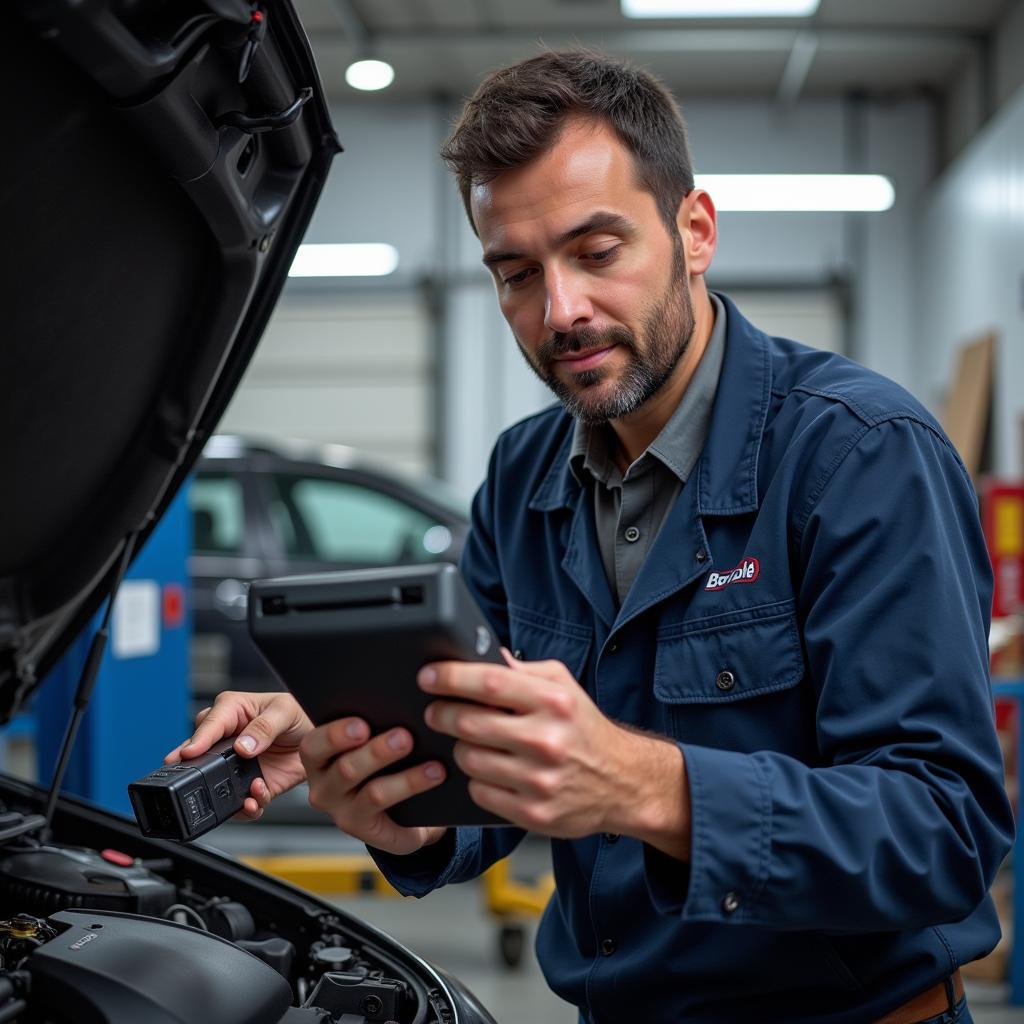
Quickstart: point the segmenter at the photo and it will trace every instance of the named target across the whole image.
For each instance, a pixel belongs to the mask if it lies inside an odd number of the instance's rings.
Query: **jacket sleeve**
[[[961,920],[980,904],[1012,842],[1013,821],[1002,778],[1002,761],[994,726],[987,645],[992,579],[971,482],[948,442],[928,425],[911,419],[890,419],[863,429],[813,491],[789,529],[808,680],[816,698],[815,719],[819,764],[810,765],[776,752],[740,753],[683,744],[692,802],[692,853],[687,890],[651,885],[660,908],[694,921],[747,922],[771,928],[858,932],[921,927]],[[649,858],[648,875],[666,871]]]
[[[511,853],[525,834],[523,830],[512,827],[462,827],[450,830],[441,842],[406,856],[397,856],[371,848],[367,849],[389,882],[402,894],[420,897],[448,883],[466,881],[478,876],[494,863]],[[501,643],[509,646],[508,616],[493,532],[493,484],[498,467],[497,447],[492,454],[488,477],[475,496],[472,508],[472,523],[460,563],[463,578]]]

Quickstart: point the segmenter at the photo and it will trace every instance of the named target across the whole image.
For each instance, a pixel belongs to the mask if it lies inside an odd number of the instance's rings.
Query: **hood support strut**
[[[99,669],[109,636],[109,626],[115,599],[133,556],[142,530],[138,528],[126,536],[117,570],[111,585],[102,622],[92,641],[79,682],[74,701],[74,707],[67,728],[48,794],[45,812],[45,835],[49,835],[56,804],[81,722],[92,695]]]

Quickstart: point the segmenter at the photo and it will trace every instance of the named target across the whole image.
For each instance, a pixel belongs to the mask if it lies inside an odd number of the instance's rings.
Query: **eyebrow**
[[[597,211],[584,222],[564,232],[555,239],[555,244],[559,246],[596,231],[606,230],[625,235],[635,234],[635,227],[632,221],[622,215],[606,211]],[[485,254],[482,261],[485,266],[490,267],[500,263],[523,259],[525,254],[515,251],[496,251]]]

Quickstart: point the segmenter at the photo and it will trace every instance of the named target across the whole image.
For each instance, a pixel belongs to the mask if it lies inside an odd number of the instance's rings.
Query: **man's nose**
[[[594,314],[592,303],[582,282],[569,272],[548,271],[545,275],[546,294],[545,301],[545,326],[553,332],[567,333],[574,328],[586,325],[592,318]]]

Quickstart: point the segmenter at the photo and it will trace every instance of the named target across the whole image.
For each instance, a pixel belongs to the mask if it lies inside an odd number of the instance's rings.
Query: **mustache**
[[[633,332],[621,325],[604,329],[585,327],[569,332],[556,332],[538,348],[537,355],[538,360],[542,365],[569,353],[579,353],[606,348],[617,343],[633,351],[637,350]]]

